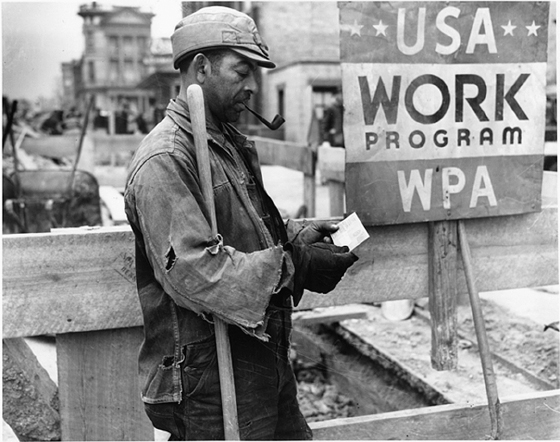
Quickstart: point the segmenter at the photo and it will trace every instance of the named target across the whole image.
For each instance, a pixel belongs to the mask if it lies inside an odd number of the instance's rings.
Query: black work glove
[[[310,244],[305,244],[302,242],[286,243],[284,249],[291,252],[292,259],[295,269],[295,273],[293,295],[294,305],[297,306],[303,294],[303,290],[306,289],[319,293],[327,293],[334,289],[347,270],[359,258],[349,251],[348,247],[339,247],[334,245],[321,242],[317,242]]]
[[[331,222],[325,221],[314,221],[299,231],[295,237],[291,242],[297,245],[303,244],[308,245],[320,242],[332,243],[332,239],[330,238],[330,234],[338,230],[338,226],[337,226]]]

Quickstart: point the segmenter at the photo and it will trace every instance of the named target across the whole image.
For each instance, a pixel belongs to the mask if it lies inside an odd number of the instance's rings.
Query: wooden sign
[[[548,2],[489,2],[340,2],[340,39],[343,82],[347,211],[356,211],[364,224],[391,224],[516,214],[540,210],[545,127]]]

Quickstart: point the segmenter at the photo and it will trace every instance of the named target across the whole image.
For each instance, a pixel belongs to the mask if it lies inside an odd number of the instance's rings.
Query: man
[[[272,201],[265,191],[254,146],[229,123],[237,121],[251,95],[257,91],[255,73],[258,67],[275,67],[253,21],[246,15],[226,7],[207,7],[179,21],[172,38],[174,67],[181,71],[181,88],[177,99],[170,102],[166,117],[147,136],[139,147],[131,164],[125,192],[126,212],[136,238],[136,268],[138,293],[143,313],[145,338],[139,354],[139,368],[146,411],[155,427],[172,433],[171,439],[224,439],[213,317],[217,316],[228,323],[235,383],[240,433],[241,439],[311,439],[311,432],[299,409],[294,375],[288,357],[292,307],[300,301],[304,288],[323,293],[332,290],[357,257],[347,250],[322,241],[337,228],[330,223],[312,223],[298,232],[291,221],[285,225]],[[200,84],[205,98],[206,123],[218,233],[217,237],[211,237],[210,216],[202,197],[186,91],[190,84]]]
[[[323,131],[324,141],[328,141],[332,147],[344,147],[343,126],[343,108],[342,93],[339,90],[334,97],[334,101],[330,106],[325,109],[323,120]]]

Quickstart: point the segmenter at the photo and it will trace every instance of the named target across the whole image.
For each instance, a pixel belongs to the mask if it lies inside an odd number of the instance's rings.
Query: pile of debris
[[[302,413],[308,422],[323,421],[332,419],[350,417],[354,415],[353,413],[355,405],[352,400],[339,392],[336,386],[331,384],[329,381],[326,367],[320,363],[305,363],[296,358],[294,362],[294,369],[298,385],[298,399]]]

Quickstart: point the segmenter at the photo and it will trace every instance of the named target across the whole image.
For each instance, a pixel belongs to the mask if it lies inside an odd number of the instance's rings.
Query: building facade
[[[94,2],[90,5],[81,5],[77,14],[83,18],[83,34],[86,48],[80,61],[79,84],[75,84],[78,101],[83,103],[93,96],[95,97],[95,107],[101,111],[113,114],[124,109],[134,114],[146,112],[153,103],[153,93],[149,90],[137,88],[138,83],[149,74],[146,60],[150,54],[152,13],[142,11],[137,7],[104,7]]]

